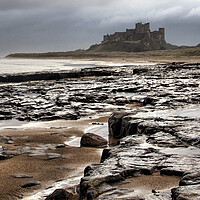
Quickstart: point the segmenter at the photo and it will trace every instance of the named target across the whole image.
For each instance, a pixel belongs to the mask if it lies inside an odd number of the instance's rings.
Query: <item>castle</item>
[[[155,41],[156,43],[162,45],[160,44],[166,43],[165,38],[165,29],[160,27],[158,31],[150,31],[150,23],[146,23],[144,24],[140,23],[136,23],[136,28],[134,29],[126,29],[126,32],[115,32],[114,34],[110,34],[104,35],[103,40],[103,42],[110,41],[114,42],[125,41],[138,41],[146,39],[151,39]]]

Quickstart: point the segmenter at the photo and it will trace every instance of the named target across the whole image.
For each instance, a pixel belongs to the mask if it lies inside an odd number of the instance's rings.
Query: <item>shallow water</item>
[[[80,145],[81,137],[77,137],[73,136],[67,139],[69,139],[69,140],[63,143],[66,145],[73,147],[80,147]]]
[[[106,139],[108,142],[108,123],[102,123],[104,124],[96,125],[95,125],[85,130],[85,133],[89,132],[92,133],[99,135]],[[68,141],[65,142],[66,145],[74,147],[80,147],[80,145],[81,137],[77,137],[74,136],[70,137]]]
[[[98,67],[103,66],[101,67],[110,66],[114,66],[135,65],[155,65],[155,63],[118,63],[99,61],[93,61],[79,60],[59,59],[9,59],[3,58],[5,59],[0,59],[0,74],[13,73],[25,73],[32,72],[51,71],[55,71],[70,70],[80,68],[87,68]]]
[[[197,105],[194,107],[195,106],[191,107],[187,107],[175,110],[170,110],[172,109],[167,110],[163,110],[151,112],[152,111],[144,113],[140,112],[135,115],[137,117],[144,116],[144,115],[148,117],[151,116],[155,117],[166,116],[174,116],[194,118],[200,118],[200,105]]]
[[[52,59],[53,60],[49,59],[0,59],[0,72],[1,74],[8,73],[23,73],[32,72],[47,71],[51,71],[70,70],[76,68],[80,68],[93,67],[98,66],[98,63],[86,63],[83,61],[79,61]]]
[[[85,132],[90,132],[101,136],[107,140],[108,140],[108,123],[102,123],[104,124],[96,125],[86,130]]]
[[[128,92],[117,92],[116,95],[119,96],[132,97],[137,97],[139,99],[145,99],[143,98],[147,97],[147,95],[143,95],[138,93]]]
[[[29,196],[23,198],[23,200],[42,200],[47,196],[54,192],[54,190],[62,188],[71,187],[72,187],[80,183],[80,180],[82,176],[81,174],[80,176],[78,176],[66,179],[67,180],[60,181],[55,183],[43,190],[38,191]]]
[[[200,149],[195,147],[189,147],[187,148],[169,148],[161,149],[160,152],[167,154],[184,155],[200,155]]]
[[[0,129],[4,128],[5,129],[12,129],[20,127],[28,123],[28,122],[16,120],[17,119],[12,119],[10,120],[0,120]]]
[[[182,116],[185,117],[200,117],[200,107],[198,107],[194,109],[186,109],[177,111],[172,114],[174,115]]]

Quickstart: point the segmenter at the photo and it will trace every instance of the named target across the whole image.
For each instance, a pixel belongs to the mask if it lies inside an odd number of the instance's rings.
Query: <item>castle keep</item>
[[[115,32],[114,34],[110,34],[104,35],[103,40],[100,44],[96,44],[91,46],[88,50],[97,51],[105,51],[110,52],[114,51],[131,52],[151,51],[152,50],[163,50],[169,48],[170,48],[170,44],[166,43],[165,38],[165,29],[163,28],[159,28],[159,30],[151,31],[150,28],[150,23],[136,23],[136,25],[135,29],[128,29],[127,28],[125,32]]]
[[[104,35],[103,42],[108,41],[118,42],[121,41],[137,41],[141,40],[148,39],[148,38],[154,40],[157,44],[161,44],[166,43],[165,40],[165,29],[160,27],[158,31],[150,31],[150,23],[146,23],[144,24],[140,23],[136,23],[136,28],[134,29],[126,29],[126,32],[115,32],[114,34],[110,34]]]

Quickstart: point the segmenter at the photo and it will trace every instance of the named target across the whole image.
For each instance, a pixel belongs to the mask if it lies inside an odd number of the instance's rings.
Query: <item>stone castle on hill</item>
[[[122,41],[137,41],[142,40],[148,38],[152,39],[157,43],[161,44],[165,43],[165,29],[160,27],[158,31],[150,31],[150,23],[146,23],[144,24],[140,23],[136,23],[136,28],[134,29],[126,29],[126,32],[115,32],[114,34],[110,34],[104,35],[103,40],[103,42],[108,41],[113,41],[117,42]]]
[[[159,28],[159,30],[151,31],[150,28],[150,23],[136,23],[136,25],[135,29],[128,29],[127,28],[125,32],[116,32],[113,34],[108,34],[103,36],[103,41],[99,44],[92,45],[88,50],[97,51],[105,51],[109,52],[114,51],[133,52],[137,52],[155,50],[159,50],[170,49],[175,48],[175,46],[165,42],[165,29],[163,28]]]

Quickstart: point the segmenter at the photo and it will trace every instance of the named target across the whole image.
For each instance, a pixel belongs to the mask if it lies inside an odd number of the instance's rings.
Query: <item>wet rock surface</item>
[[[42,78],[43,81],[22,82],[15,84],[8,84],[2,83],[0,86],[0,120],[14,120],[29,121],[63,119],[77,119],[84,116],[89,116],[100,113],[115,112],[110,116],[109,123],[110,144],[115,146],[103,151],[101,164],[94,164],[86,168],[80,184],[80,193],[81,199],[152,199],[166,200],[171,199],[177,200],[180,199],[196,199],[200,198],[199,191],[200,148],[200,100],[200,87],[199,83],[200,77],[200,66],[197,62],[193,64],[179,63],[178,63],[151,66],[129,66],[110,68],[97,68],[80,70],[76,76],[67,74],[50,76],[50,78]],[[176,184],[174,188],[167,188],[162,191],[158,191],[153,188],[151,194],[142,195],[137,193],[134,187],[130,189],[126,188],[119,188],[119,185],[129,177],[136,178],[146,174],[150,177],[155,173],[159,173],[163,176],[180,176],[180,186]],[[29,147],[10,149],[9,145],[15,144],[15,138],[1,137],[0,159],[6,159],[13,156],[12,152],[21,154],[25,153],[30,156],[42,157],[42,159],[65,159],[60,155],[48,151],[58,148],[59,144],[34,147]],[[27,78],[10,77],[6,79],[14,82],[36,80],[29,77]],[[6,81],[1,76],[0,81]],[[54,80],[49,82],[48,79]]]
[[[193,196],[199,198],[199,181],[200,163],[199,165],[200,156],[199,139],[200,121],[200,117],[185,117],[173,115],[174,111],[168,112],[143,112],[121,115],[115,113],[111,115],[109,122],[110,122],[110,137],[116,137],[118,140],[118,144],[111,148],[103,151],[102,158],[102,163],[89,166],[85,169],[84,176],[82,179],[80,184],[82,199],[101,199],[108,194],[109,198],[116,198],[116,193],[118,193],[117,185],[128,177],[135,177],[143,175],[151,175],[158,172],[162,175],[173,176],[180,176],[181,180],[180,179],[179,187],[172,189],[172,194],[169,190],[166,196],[162,197],[163,193],[156,193],[157,199],[183,199],[184,195],[188,199],[194,199]],[[154,198],[150,198],[149,195],[143,196],[136,198],[138,194],[133,192],[129,195],[129,198],[133,197],[133,199],[156,199]],[[124,197],[127,192],[126,190],[122,190],[118,196],[118,199],[124,199]],[[102,186],[105,188],[110,188],[113,192],[102,191]],[[121,129],[115,129],[115,125],[114,120],[119,128]],[[120,121],[121,126],[118,125]],[[121,139],[118,138],[120,134]]]
[[[41,144],[37,146],[30,146],[25,144],[24,146],[17,145],[11,146],[0,146],[0,160],[3,160],[11,158],[15,156],[21,155],[24,154],[28,156],[29,157],[34,157],[40,159],[48,160],[55,159],[59,159],[61,160],[66,158],[66,157],[58,153],[52,153],[51,151],[55,150],[57,148],[63,148],[64,144],[63,143],[61,147],[61,144]],[[16,176],[17,179],[24,175],[16,174],[18,175],[12,175],[14,176],[12,177]]]
[[[180,65],[159,66],[161,68],[138,71],[134,71],[134,77],[136,74],[140,77],[135,83],[134,87],[123,86],[115,89],[117,94],[125,94],[139,91],[142,98],[138,108],[131,108],[131,113],[128,109],[124,111],[114,113],[110,116],[109,123],[110,144],[115,146],[109,149],[104,150],[102,156],[101,163],[89,166],[85,169],[84,176],[81,180],[80,185],[80,189],[81,199],[167,199],[171,199],[175,200],[182,199],[196,199],[200,198],[199,189],[199,175],[200,167],[199,163],[200,157],[200,126],[199,85],[198,81],[199,77],[199,65]],[[119,189],[119,185],[129,177],[136,178],[144,174],[150,176],[155,173],[160,173],[161,176],[176,176],[180,177],[180,184],[173,188],[168,188],[166,182],[166,188],[161,191],[152,189],[152,194],[139,194],[133,189]],[[126,101],[119,99],[122,106],[122,102],[127,105]],[[128,78],[127,85],[131,82]],[[114,103],[118,105],[119,101]]]
[[[134,107],[139,105],[143,106],[147,110],[152,110],[157,109],[161,110],[170,108],[175,109],[182,106],[199,103],[199,92],[198,94],[199,85],[198,81],[200,77],[200,65],[179,64],[179,65],[131,66],[105,68],[83,69],[79,71],[79,77],[70,77],[54,81],[37,81],[12,84],[0,84],[0,120],[16,119],[23,121],[66,119],[76,119],[82,116],[86,116],[94,114],[120,110],[130,110]],[[146,69],[136,73],[132,71],[137,69]]]
[[[69,192],[65,191],[67,190],[62,189],[59,189],[55,190],[52,194],[48,196],[45,200],[75,200],[75,198],[73,194]]]

